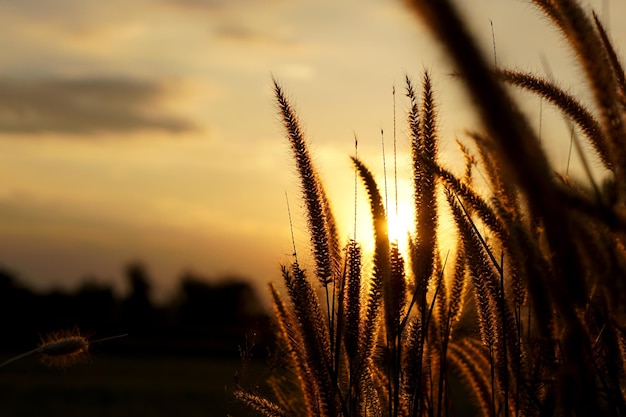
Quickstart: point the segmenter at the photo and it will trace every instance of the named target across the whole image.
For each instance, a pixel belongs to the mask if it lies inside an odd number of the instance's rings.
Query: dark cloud
[[[98,132],[123,132],[143,130],[159,130],[173,132],[192,130],[195,126],[189,121],[156,111],[161,100],[167,97],[167,91],[163,86],[157,83],[110,79],[52,80],[14,80],[0,79],[0,132],[21,133],[37,133],[54,132],[79,134]]]

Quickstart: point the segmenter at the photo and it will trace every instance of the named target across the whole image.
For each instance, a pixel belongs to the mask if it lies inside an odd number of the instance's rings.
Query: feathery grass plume
[[[433,391],[436,392],[436,409],[439,415],[448,415],[451,411],[447,409],[450,404],[448,382],[448,349],[452,334],[451,314],[450,309],[450,301],[448,295],[448,280],[444,277],[445,267],[447,263],[447,254],[446,259],[442,265],[438,255],[435,270],[437,278],[434,303],[433,322],[434,335],[430,339],[430,344],[434,344],[434,348],[430,355],[436,357],[437,371],[434,380],[438,382],[433,387]]]
[[[626,82],[624,69],[604,27],[595,12],[592,13],[596,29],[606,52],[619,88],[621,103],[622,101],[622,106],[626,106]]]
[[[234,393],[235,398],[251,407],[253,409],[267,417],[286,417],[289,415],[283,411],[280,407],[266,399],[258,395],[240,390],[236,390]]]
[[[606,50],[605,46],[594,24],[575,0],[558,0],[552,2],[553,4],[550,17],[557,23],[562,33],[578,56],[578,61],[585,72],[601,116],[604,133],[608,139],[608,155],[612,160],[612,165],[617,172],[618,182],[626,178],[623,171],[626,166],[626,151],[624,144],[626,137],[626,128],[623,118],[623,110],[618,96],[619,86],[609,56],[610,52]],[[533,0],[540,8],[544,9],[544,4],[549,0]],[[626,193],[626,184],[620,182],[621,191]]]
[[[361,322],[361,278],[362,274],[361,261],[362,255],[360,245],[353,240],[350,240],[347,247],[347,257],[346,255],[348,269],[347,274],[347,290],[345,294],[344,309],[342,313],[345,318],[345,342],[346,352],[352,361],[359,353]]]
[[[286,396],[279,392],[276,392],[277,397],[288,398],[288,401],[281,402],[282,406],[288,407],[295,413],[298,409],[305,410],[307,416],[312,416],[313,411],[317,408],[319,393],[319,387],[308,362],[304,346],[303,335],[291,311],[287,308],[274,284],[270,282],[270,291],[273,303],[274,317],[279,330],[276,333],[278,338],[277,342],[283,350],[282,354],[286,354],[289,368],[293,369],[294,375],[297,380],[296,386],[299,388],[302,399],[301,403],[294,395]],[[285,384],[278,383],[283,381],[276,381],[277,383],[273,384],[274,391],[279,391],[282,389]],[[283,269],[283,274],[290,273],[285,269]]]
[[[307,278],[305,273],[296,262],[292,266],[291,271],[283,266],[283,277],[292,303],[292,307],[298,328],[302,338],[306,363],[312,374],[316,388],[320,413],[324,415],[334,415],[339,407],[337,395],[333,381],[329,331],[316,294]]]
[[[380,389],[386,385],[377,378],[376,367],[369,357],[367,366],[363,370],[360,384],[363,388],[362,395],[360,399],[359,409],[355,415],[359,416],[362,415],[380,416],[384,415],[383,409],[386,409],[380,400],[387,397]]]
[[[388,234],[386,213],[380,193],[371,173],[359,160],[352,158],[354,164],[367,190],[370,201],[375,242],[374,261],[373,272],[367,299],[363,325],[363,351],[366,357],[371,357],[375,345],[378,327],[378,321],[381,316],[380,309],[384,297],[386,302],[390,294],[388,290],[391,270],[390,259],[390,247]]]
[[[344,255],[344,264],[341,275],[336,279],[333,287],[332,304],[328,313],[331,317],[330,331],[329,335],[331,339],[330,341],[331,359],[333,360],[331,373],[333,380],[333,385],[337,387],[341,391],[346,390],[346,376],[349,371],[347,368],[349,364],[349,360],[342,349],[346,347],[344,343],[345,334],[344,330],[346,318],[344,305],[346,300],[345,294],[347,290],[348,278],[348,260]],[[339,398],[344,408],[346,403],[343,398]]]
[[[406,96],[410,102],[410,108],[408,112],[407,118],[409,130],[411,137],[418,142],[421,135],[420,132],[421,127],[418,100],[416,93],[411,80],[408,75],[405,75],[406,91]]]
[[[444,275],[445,273],[445,267],[442,263],[438,254],[435,258],[434,277],[432,285],[436,293],[436,297],[434,301],[433,312],[434,325],[437,329],[436,336],[437,343],[439,343],[446,338],[449,331],[448,319],[449,317],[448,281]]]
[[[337,275],[337,270],[341,262],[336,256],[340,253],[336,232],[335,224],[330,212],[330,208],[321,183],[315,170],[297,117],[278,82],[274,80],[275,93],[279,108],[296,163],[301,182],[302,195],[307,208],[308,222],[316,265],[316,274],[321,283],[326,287]]]
[[[486,172],[492,193],[491,202],[494,208],[493,214],[508,232],[507,235],[496,234],[500,240],[503,251],[507,253],[508,257],[507,271],[514,296],[514,305],[517,312],[525,301],[525,284],[522,280],[526,267],[524,260],[527,256],[521,252],[516,252],[517,245],[511,232],[516,224],[520,224],[523,220],[522,205],[518,191],[515,186],[503,176],[504,170],[498,158],[492,158],[493,149],[490,139],[480,134],[470,132],[469,136],[473,139],[479,151],[481,166]],[[490,217],[481,218],[485,224],[490,224]]]
[[[362,374],[362,370],[365,364],[362,362],[364,356],[361,350],[361,317],[362,259],[362,253],[360,245],[353,240],[350,240],[346,248],[347,277],[346,282],[347,287],[344,293],[343,311],[339,313],[344,317],[344,340],[345,350],[348,357],[348,382],[347,408],[349,411],[349,415],[358,415],[357,413],[360,409],[359,400],[361,387]]]
[[[336,366],[340,355],[335,355],[335,350],[339,348],[340,331],[336,327],[342,323],[335,321],[335,303],[342,303],[341,296],[344,282],[337,282],[342,279],[341,269],[343,262],[338,238],[336,225],[329,202],[327,198],[322,184],[314,167],[296,115],[278,83],[274,79],[274,89],[279,109],[293,153],[301,183],[301,188],[307,211],[308,227],[311,236],[312,248],[316,266],[316,275],[324,288],[326,297],[327,327],[329,354],[328,358],[331,369]],[[331,296],[328,286],[333,284]],[[331,356],[335,357],[337,361],[332,360]]]
[[[475,132],[469,132],[469,135],[473,140],[477,147],[480,156],[481,168],[486,171],[492,194],[491,201],[494,208],[495,214],[506,227],[513,221],[519,221],[522,216],[518,192],[513,184],[504,177],[504,169],[501,165],[499,160],[492,157],[493,151],[491,140],[483,135]]]
[[[509,83],[536,93],[541,97],[549,101],[559,108],[562,112],[574,121],[589,140],[603,163],[607,169],[613,169],[612,162],[608,154],[609,150],[600,124],[592,114],[574,97],[555,85],[555,84],[534,75],[517,71],[499,69],[497,73],[500,78]]]
[[[429,163],[425,159],[421,159],[429,169],[432,175],[436,175],[442,182],[462,199],[477,215],[486,226],[502,241],[506,240],[508,233],[506,226],[502,220],[488,202],[469,186],[464,183],[451,172],[438,164]]]
[[[403,392],[405,393],[407,405],[409,410],[409,415],[419,415],[419,410],[423,403],[421,400],[425,391],[421,389],[424,381],[423,374],[423,360],[425,339],[424,328],[421,318],[415,314],[408,322],[406,331],[405,346],[405,351],[403,359]]]
[[[37,353],[44,364],[51,366],[64,368],[73,364],[86,361],[88,359],[89,343],[88,339],[80,334],[76,329],[71,331],[64,331],[49,334],[43,337],[41,343],[37,349]]]
[[[423,79],[422,106],[418,107],[416,103],[415,93],[409,79],[407,77],[407,95],[412,102],[409,118],[411,139],[411,150],[413,166],[413,178],[414,200],[416,217],[415,222],[416,226],[413,249],[411,253],[411,264],[415,281],[414,295],[417,297],[415,301],[420,312],[423,316],[426,308],[426,295],[428,284],[433,274],[434,259],[437,246],[436,238],[437,218],[436,178],[424,163],[424,160],[436,165],[437,141],[435,107],[431,82],[427,72]]]
[[[400,399],[401,394],[400,390],[401,378],[402,356],[402,324],[405,313],[406,301],[406,281],[404,265],[404,260],[400,253],[397,242],[391,243],[390,258],[389,296],[387,297],[389,305],[385,308],[386,316],[386,331],[388,354],[389,354],[388,363],[389,369],[388,373],[393,400],[392,415],[397,415],[400,411],[401,404]]]
[[[437,247],[436,230],[438,217],[436,192],[437,180],[428,164],[436,164],[437,151],[436,110],[433,95],[432,86],[429,74],[425,73],[423,78],[421,107],[418,103],[418,99],[411,81],[407,75],[406,80],[406,95],[410,102],[408,119],[411,147],[415,216],[415,230],[409,246],[410,262],[414,282],[412,297],[406,319],[416,305],[418,317],[409,328],[406,336],[408,357],[412,358],[410,363],[405,363],[406,372],[404,386],[405,396],[410,415],[419,415],[425,408],[427,402],[426,397],[434,394],[433,389],[437,382],[428,383],[424,380],[426,367],[433,365],[429,360],[426,341],[432,317],[432,307],[437,299],[435,294],[430,310],[427,301],[428,286],[435,274]]]
[[[454,194],[450,191],[446,191],[446,196],[455,222],[459,231],[462,244],[468,258],[473,260],[469,265],[471,279],[475,289],[474,293],[482,341],[485,347],[495,350],[498,336],[496,331],[498,314],[495,308],[492,291],[490,291],[490,286],[491,280],[485,275],[486,269],[491,262],[484,253],[482,249],[481,244],[476,242],[474,232],[470,224],[458,203]]]
[[[405,315],[404,322],[408,324],[403,342],[405,353],[403,359],[403,398],[405,398],[405,407],[409,410],[408,415],[420,417],[437,398],[437,387],[440,382],[440,377],[445,377],[445,373],[442,373],[442,365],[446,361],[440,361],[438,356],[441,352],[441,322],[435,313],[435,308],[440,294],[444,268],[440,264],[437,257],[437,265],[434,269],[438,274],[433,280],[434,287],[431,292],[431,300],[423,315],[418,312],[411,311],[417,298],[414,296],[409,307],[409,314]]]
[[[392,241],[390,251],[390,263],[389,308],[385,310],[388,312],[389,317],[387,317],[388,325],[388,329],[394,337],[399,337],[401,330],[401,323],[406,311],[406,278],[403,258],[397,243]]]
[[[459,345],[455,343],[450,343],[447,359],[450,363],[452,371],[457,374],[470,391],[469,399],[475,403],[483,416],[490,416],[492,408],[491,403],[492,402],[490,378],[488,373],[485,371],[489,369],[489,361],[484,355],[484,350],[472,349],[468,349],[466,343]]]
[[[473,169],[475,165],[476,167],[477,162],[475,157],[470,151],[468,147],[459,140],[457,138],[457,144],[463,156],[465,161],[465,165],[464,174],[462,180],[465,184],[472,185]]]
[[[71,330],[66,330],[50,333],[41,337],[41,342],[37,348],[11,358],[0,364],[0,368],[18,360],[33,355],[38,355],[41,362],[48,366],[55,367],[65,368],[74,364],[87,361],[89,358],[89,348],[92,345],[127,336],[127,334],[123,334],[90,341],[86,336],[81,335],[80,330],[76,328]]]
[[[555,1],[551,0],[532,0],[536,7],[540,8],[540,11],[544,13],[557,27],[561,27],[561,16],[559,13],[558,8]]]
[[[450,287],[448,299],[449,299],[448,310],[449,315],[448,320],[451,325],[458,321],[463,310],[466,285],[466,279],[467,263],[468,261],[462,241],[457,241],[457,250],[455,264],[454,273]]]
[[[484,345],[492,354],[493,362],[491,366],[495,370],[496,382],[498,386],[499,394],[504,401],[502,406],[506,408],[512,404],[513,399],[509,397],[509,388],[511,384],[509,373],[515,374],[520,372],[521,355],[516,322],[512,314],[501,283],[497,275],[503,273],[502,265],[497,264],[490,250],[480,236],[474,224],[467,214],[462,212],[462,208],[452,193],[447,192],[447,196],[454,220],[457,224],[464,249],[468,258],[473,260],[469,265],[469,270],[473,285],[482,340]],[[518,361],[511,360],[518,357]]]
[[[331,205],[320,182],[320,197],[322,202],[322,206],[324,214],[324,218],[326,221],[326,226],[329,250],[330,251],[329,255],[331,263],[331,270],[335,279],[341,275],[342,265],[343,262],[341,246],[339,242],[337,224],[333,214]]]
[[[365,321],[365,335],[366,349],[374,335],[375,316],[377,315],[379,294],[382,290],[384,311],[385,335],[386,341],[384,354],[388,365],[387,379],[389,396],[388,411],[389,415],[397,415],[400,407],[400,379],[401,343],[400,336],[402,319],[406,297],[406,289],[403,259],[400,255],[397,245],[390,245],[389,241],[387,219],[381,195],[370,171],[358,160],[352,158],[355,166],[366,187],[369,197],[375,236],[374,268]]]

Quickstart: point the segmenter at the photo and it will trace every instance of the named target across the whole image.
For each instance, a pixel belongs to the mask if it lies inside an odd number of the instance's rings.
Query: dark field
[[[154,417],[165,416],[224,416],[237,411],[237,407],[232,403],[229,391],[233,386],[235,373],[241,372],[241,361],[236,358],[202,358],[111,356],[96,353],[88,363],[75,365],[65,370],[47,368],[32,358],[17,361],[0,370],[0,417],[59,416],[67,417],[78,416],[88,417],[148,416]],[[253,365],[247,382],[255,384],[266,365],[262,362]],[[0,361],[9,357],[2,355]]]

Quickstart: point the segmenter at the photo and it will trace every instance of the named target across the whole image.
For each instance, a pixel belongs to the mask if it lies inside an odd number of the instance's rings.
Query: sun
[[[406,240],[407,234],[411,232],[411,226],[407,220],[399,216],[391,215],[388,218],[388,233],[390,242]]]
[[[385,207],[385,213],[387,220],[387,230],[389,243],[397,243],[403,258],[408,254],[409,234],[413,235],[415,231],[415,211],[411,188],[412,184],[407,180],[398,182],[398,192],[396,193],[392,190],[390,198],[383,197],[383,203]],[[375,242],[369,198],[366,193],[359,193],[353,201],[343,200],[338,211],[338,217],[349,221],[341,223],[346,228],[342,230],[348,238],[356,240],[361,246],[365,254],[375,251]]]
[[[398,202],[397,211],[395,207],[387,213],[388,225],[389,242],[397,242],[402,252],[407,248],[409,233],[414,233],[414,216],[411,209],[412,207],[410,203],[403,204],[402,202]]]

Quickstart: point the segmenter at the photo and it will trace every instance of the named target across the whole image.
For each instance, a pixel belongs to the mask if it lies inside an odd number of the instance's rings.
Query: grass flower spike
[[[56,333],[52,333],[42,337],[42,341],[36,352],[43,363],[49,366],[65,368],[74,364],[83,362],[87,360],[89,356],[89,348],[90,344],[87,338],[83,336],[77,331],[63,331]]]
[[[34,355],[38,355],[42,363],[48,366],[55,367],[65,368],[74,364],[86,361],[89,357],[89,349],[91,345],[127,336],[127,334],[123,334],[91,341],[86,337],[80,334],[79,329],[67,330],[51,333],[43,336],[40,344],[37,348],[14,357],[0,364],[0,368],[5,366],[20,359]]]

